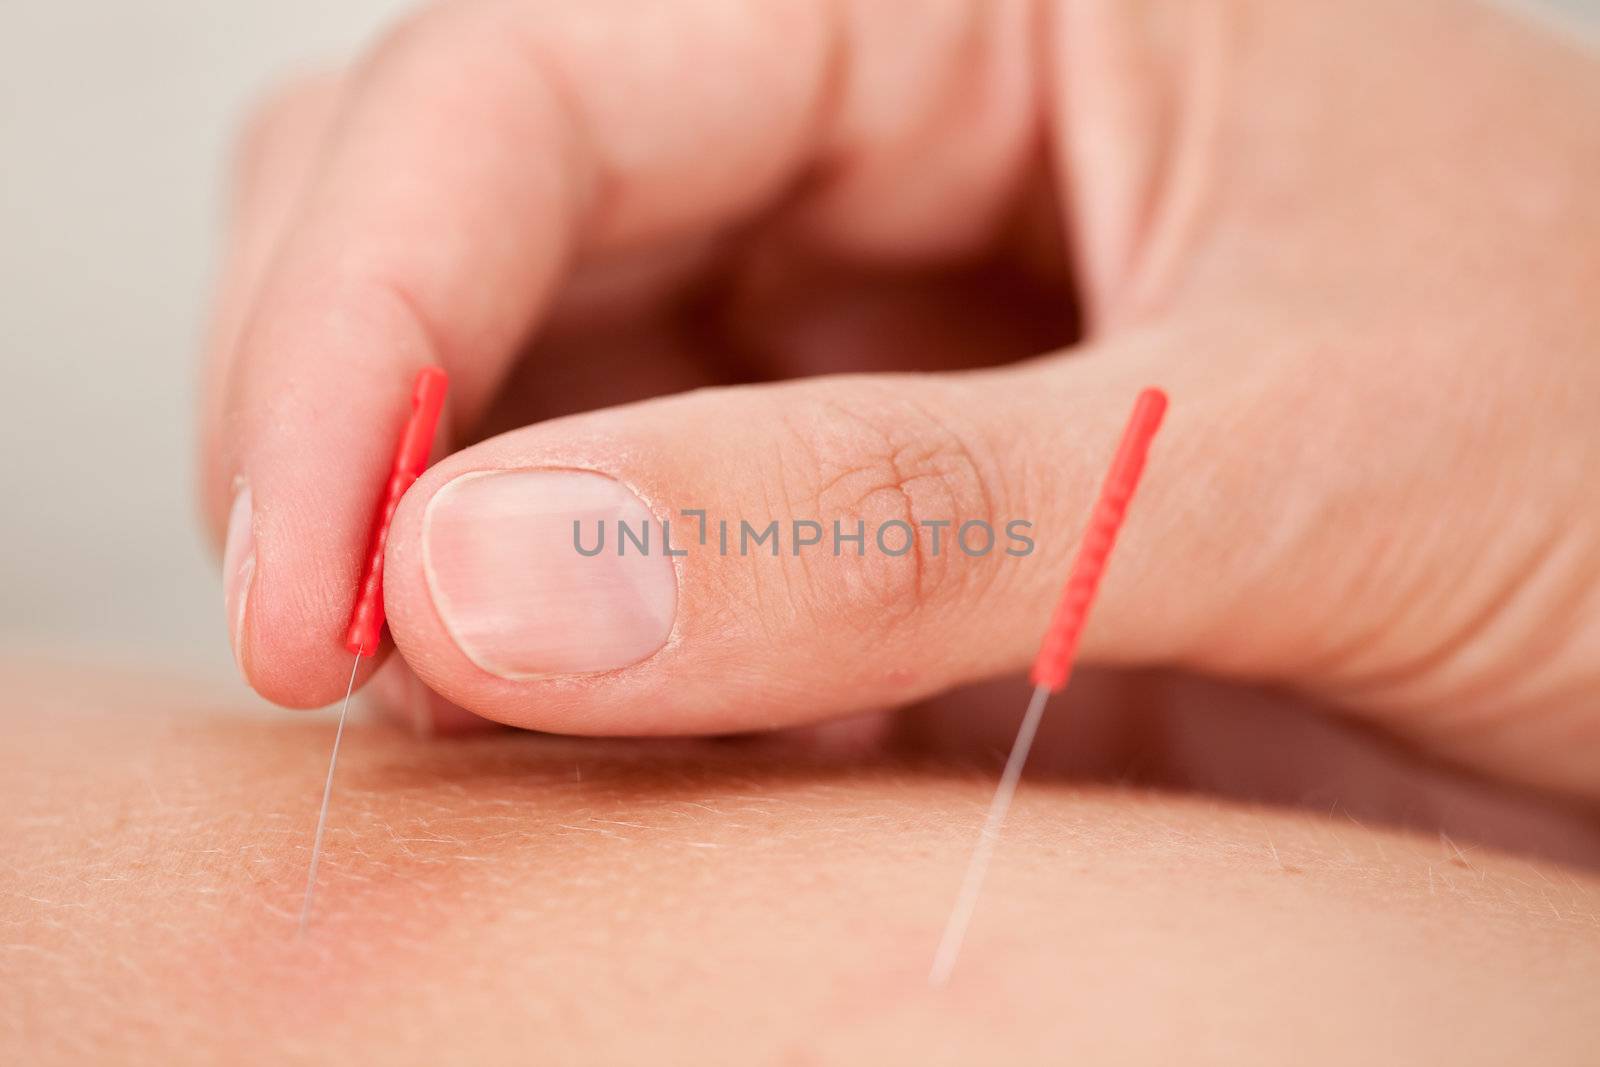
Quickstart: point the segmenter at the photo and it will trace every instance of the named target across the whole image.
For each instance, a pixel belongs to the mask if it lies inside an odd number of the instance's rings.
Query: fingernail
[[[677,595],[675,571],[663,548],[660,525],[638,497],[616,480],[589,471],[513,470],[466,473],[441,488],[428,504],[423,531],[425,572],[436,611],[461,651],[482,670],[506,679],[615,670],[646,659],[666,643],[675,617]],[[619,554],[619,523],[638,533],[650,528],[650,552],[640,552],[632,541]],[[578,523],[586,551],[604,530],[605,549],[591,556],[577,551],[573,523]]]
[[[223,562],[225,589],[225,606],[229,622],[231,643],[236,663],[243,674],[245,669],[242,655],[244,622],[248,594],[255,566],[251,494],[248,485],[241,485],[236,492],[229,517]]]

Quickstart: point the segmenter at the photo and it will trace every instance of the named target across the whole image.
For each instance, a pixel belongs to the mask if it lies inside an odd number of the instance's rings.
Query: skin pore
[[[167,679],[10,666],[0,750],[23,754],[0,780],[0,988],[0,1061],[589,1062],[1168,1062],[1581,1062],[1590,1051],[1600,977],[1600,878],[1585,867],[1514,855],[1459,836],[1385,829],[1338,811],[1298,811],[1069,776],[1046,757],[1024,783],[953,984],[931,992],[925,971],[994,781],[990,761],[920,752],[912,734],[868,752],[815,740],[602,741],[506,731],[432,743],[360,723],[346,737],[313,926],[302,941],[294,933],[329,725],[243,710]],[[1088,718],[1077,741],[1091,748],[1104,725]]]

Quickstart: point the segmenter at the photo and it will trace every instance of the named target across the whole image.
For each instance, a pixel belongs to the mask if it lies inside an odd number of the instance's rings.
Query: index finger
[[[229,520],[227,567],[236,655],[249,682],[266,697],[289,706],[316,706],[339,696],[350,668],[340,638],[354,598],[362,550],[416,370],[431,363],[446,367],[454,386],[445,425],[470,423],[488,401],[578,249],[613,249],[734,219],[779,190],[806,155],[823,95],[830,35],[825,6],[812,4],[615,6],[467,3],[431,9],[390,35],[351,80],[327,150],[292,215],[287,233],[260,279],[232,352],[211,355],[226,362],[223,402],[207,437],[220,445],[206,460],[213,521]]]

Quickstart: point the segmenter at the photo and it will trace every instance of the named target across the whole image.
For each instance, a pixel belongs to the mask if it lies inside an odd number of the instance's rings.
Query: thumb
[[[1179,476],[1195,427],[1217,423],[1221,397],[1150,344],[1143,351],[1051,358],[1008,369],[959,375],[845,376],[774,385],[712,390],[564,419],[508,433],[454,455],[424,476],[406,497],[391,533],[385,597],[395,643],[425,682],[455,703],[487,717],[521,726],[584,733],[700,732],[775,726],[915,700],[958,684],[1025,666],[1041,638],[1081,527],[1134,395],[1147,383],[1167,386],[1174,406],[1083,646],[1086,655],[1126,660],[1167,658],[1199,624],[1226,576],[1183,560],[1204,501]]]

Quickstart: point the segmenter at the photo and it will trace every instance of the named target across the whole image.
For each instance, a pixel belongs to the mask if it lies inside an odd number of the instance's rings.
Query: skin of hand
[[[1462,838],[1387,830],[1326,810],[1299,813],[1035,775],[1012,818],[963,956],[948,988],[930,990],[926,970],[993,782],[969,758],[913,760],[894,753],[840,761],[762,741],[597,741],[508,732],[429,745],[388,729],[352,727],[311,928],[295,935],[328,724],[243,713],[192,685],[36,661],[1,665],[0,753],[18,753],[0,777],[0,928],[0,1063],[586,1064],[601,1063],[1591,1064],[1600,955],[1600,880],[1593,871],[1509,855]]]
[[[1553,32],[1460,0],[1312,5],[1257,2],[555,3],[464,0],[421,10],[347,72],[292,87],[263,110],[240,150],[238,205],[203,390],[203,500],[224,554],[231,632],[242,672],[260,693],[287,706],[322,705],[341,694],[351,663],[340,642],[375,501],[415,369],[437,362],[453,376],[446,428],[458,445],[407,493],[390,535],[385,588],[391,630],[406,666],[387,665],[394,689],[430,690],[429,706],[552,731],[631,734],[747,730],[902,704],[1025,666],[1043,630],[1094,488],[1135,391],[1160,384],[1174,404],[1082,650],[1105,665],[1158,664],[1290,688],[1340,706],[1478,770],[1592,799],[1600,782],[1600,428],[1591,411],[1600,390],[1600,204],[1591,194],[1600,154],[1600,63]],[[1037,550],[1026,556],[913,551],[577,558],[566,539],[572,516],[676,519],[683,508],[764,525],[1028,519]]]

